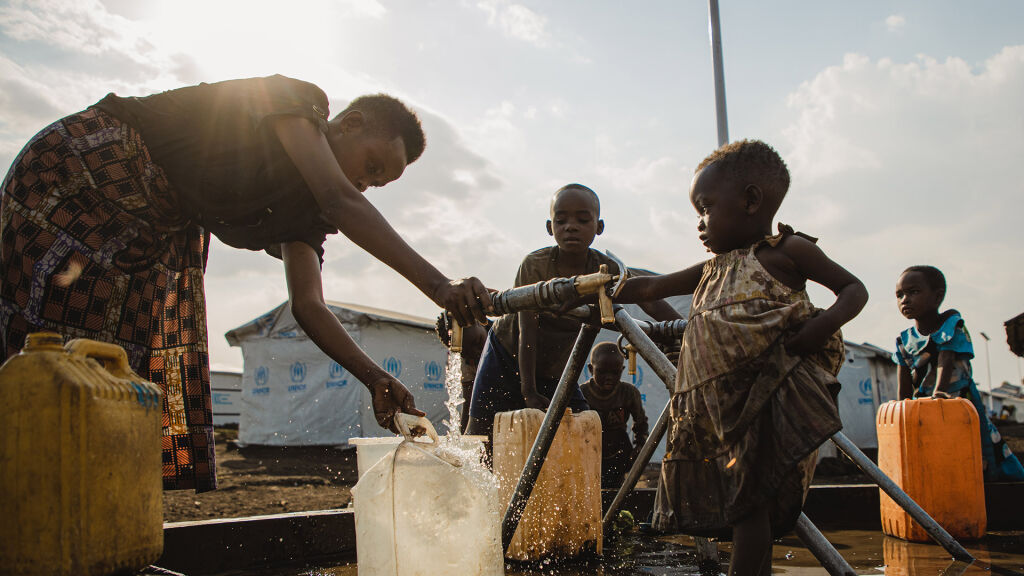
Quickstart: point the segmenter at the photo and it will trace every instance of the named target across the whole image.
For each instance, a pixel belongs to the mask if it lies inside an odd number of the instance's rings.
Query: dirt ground
[[[217,428],[216,433],[216,452],[219,488],[215,491],[198,494],[190,490],[164,491],[164,521],[171,522],[239,517],[301,511],[346,508],[351,500],[350,488],[357,480],[355,450],[326,447],[254,447],[238,448],[233,441],[237,438],[237,430]]]
[[[351,499],[350,487],[358,480],[354,450],[325,447],[280,448],[262,447],[237,448],[233,441],[237,438],[237,429],[216,429],[216,450],[219,490],[200,494],[189,491],[169,491],[164,493],[164,518],[166,522],[227,518],[347,507]],[[863,480],[841,463],[822,464],[815,483],[857,482]],[[1024,424],[1002,423],[997,424],[1015,454],[1024,457]],[[657,468],[652,465],[639,486],[653,486],[657,475]]]

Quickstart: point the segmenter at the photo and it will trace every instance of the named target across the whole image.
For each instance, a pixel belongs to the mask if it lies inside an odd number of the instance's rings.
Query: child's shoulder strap
[[[778,225],[778,233],[764,238],[755,244],[753,248],[756,249],[766,245],[775,248],[787,238],[791,236],[798,236],[807,240],[813,243],[817,243],[818,238],[809,235],[795,230],[790,226],[780,222]]]

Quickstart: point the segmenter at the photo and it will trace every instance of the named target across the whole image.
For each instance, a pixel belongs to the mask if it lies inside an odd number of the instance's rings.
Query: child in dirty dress
[[[916,323],[902,332],[896,341],[897,351],[892,355],[898,369],[900,399],[921,398],[965,398],[973,404],[979,416],[984,477],[986,481],[1024,481],[1024,468],[1006,444],[990,419],[973,378],[970,360],[974,357],[972,341],[960,313],[955,310],[938,311],[946,293],[946,281],[941,271],[932,266],[911,266],[902,273],[898,281],[896,295],[901,314]]]
[[[698,166],[690,191],[690,200],[699,214],[698,237],[715,257],[690,268],[663,276],[630,278],[617,301],[626,302],[693,293],[693,300],[671,403],[671,423],[656,503],[654,527],[705,536],[732,537],[733,553],[730,575],[770,574],[772,540],[795,526],[813,472],[817,447],[842,427],[834,399],[838,386],[837,375],[844,357],[839,328],[855,316],[867,301],[867,291],[857,278],[829,258],[815,244],[815,240],[779,224],[779,234],[771,235],[773,219],[789,186],[788,168],[773,148],[760,141],[736,141],[715,151]],[[810,302],[804,287],[807,279],[822,284],[838,296],[827,310],[817,310]]]

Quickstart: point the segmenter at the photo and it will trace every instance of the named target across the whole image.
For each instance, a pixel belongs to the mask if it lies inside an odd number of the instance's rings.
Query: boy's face
[[[744,197],[738,185],[726,175],[718,164],[712,163],[697,173],[692,180],[690,192],[690,199],[700,218],[697,227],[700,239],[707,249],[716,254],[722,254],[741,247],[751,234],[750,216],[744,202]]]
[[[368,131],[361,114],[357,111],[351,111],[341,119],[339,132],[331,138],[331,148],[339,165],[349,180],[360,192],[365,192],[368,187],[380,187],[399,178],[403,173],[407,165],[404,142],[400,136],[389,140],[384,136]]]
[[[603,232],[604,225],[603,221],[599,219],[598,208],[592,195],[586,191],[575,189],[568,189],[560,192],[553,203],[551,210],[551,220],[547,221],[547,229],[549,234],[553,236],[560,250],[569,253],[585,253],[592,243],[595,237]]]
[[[932,288],[923,273],[916,271],[910,271],[902,274],[897,282],[896,293],[898,307],[902,315],[908,319],[915,320],[930,312],[936,312],[941,304],[944,294]]]
[[[598,355],[590,366],[596,386],[605,391],[611,391],[620,381],[624,363],[620,354],[616,353],[604,353]]]

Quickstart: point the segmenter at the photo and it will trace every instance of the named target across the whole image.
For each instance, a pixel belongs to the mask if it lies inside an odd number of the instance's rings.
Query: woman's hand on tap
[[[488,313],[493,312],[490,294],[487,288],[475,276],[461,279],[442,282],[435,290],[433,300],[439,305],[446,309],[460,325],[465,326],[475,323],[486,323]]]

